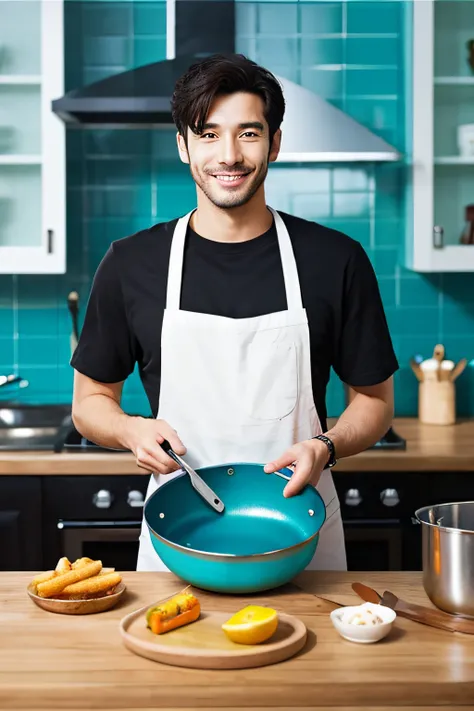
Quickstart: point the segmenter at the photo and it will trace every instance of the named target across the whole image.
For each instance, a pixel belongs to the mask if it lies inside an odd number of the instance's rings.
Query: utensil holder
[[[456,419],[456,395],[454,382],[450,380],[445,380],[429,379],[419,383],[418,411],[419,421],[425,424],[444,425],[450,425],[455,423]]]

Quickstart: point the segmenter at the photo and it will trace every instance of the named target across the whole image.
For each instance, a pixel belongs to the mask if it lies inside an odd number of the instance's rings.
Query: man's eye
[[[250,131],[243,133],[244,138],[245,137],[257,137],[258,135],[257,133]]]
[[[208,132],[204,134],[201,134],[201,138],[210,138],[215,137],[216,134],[209,132]]]

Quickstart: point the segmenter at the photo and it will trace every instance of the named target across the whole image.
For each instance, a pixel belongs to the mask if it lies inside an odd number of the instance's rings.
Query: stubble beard
[[[190,166],[190,172],[196,184],[211,202],[217,207],[221,209],[231,209],[241,207],[250,201],[257,192],[263,183],[268,173],[268,163],[261,165],[258,171],[253,175],[250,183],[243,187],[241,191],[237,190],[233,193],[229,192],[229,195],[218,195],[219,188],[216,181],[216,190],[212,189],[210,182],[216,179],[207,173],[202,174],[195,170],[192,164]]]

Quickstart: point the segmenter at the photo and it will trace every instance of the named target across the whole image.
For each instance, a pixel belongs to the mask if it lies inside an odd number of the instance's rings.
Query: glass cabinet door
[[[59,272],[64,271],[64,196],[65,186],[57,183],[52,187],[51,176],[64,176],[64,128],[51,111],[51,100],[63,93],[63,4],[61,0],[1,0],[0,5],[0,273],[26,273]]]
[[[413,154],[412,165],[413,187],[412,203],[413,217],[412,244],[408,251],[408,266],[418,271],[474,271],[474,2],[462,0],[426,0],[413,2],[413,84],[411,88],[413,108]]]
[[[474,3],[470,2],[436,1],[434,8],[434,180],[434,209],[435,225],[441,227],[445,245],[459,245],[468,240],[474,244],[474,214],[470,216],[472,223],[472,235],[466,222],[467,213],[474,213]]]

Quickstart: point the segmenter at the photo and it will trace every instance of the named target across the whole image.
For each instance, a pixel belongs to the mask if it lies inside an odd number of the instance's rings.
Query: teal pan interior
[[[320,495],[314,487],[308,486],[295,497],[285,498],[282,493],[288,479],[275,474],[265,474],[262,464],[229,464],[199,469],[198,473],[223,501],[225,506],[224,513],[215,512],[193,488],[187,474],[178,475],[155,491],[146,503],[144,514],[154,548],[167,567],[178,575],[196,586],[226,592],[249,592],[283,584],[304,569],[313,556],[319,540],[318,533],[326,518],[325,505]],[[290,470],[285,470],[287,476],[292,474]]]

